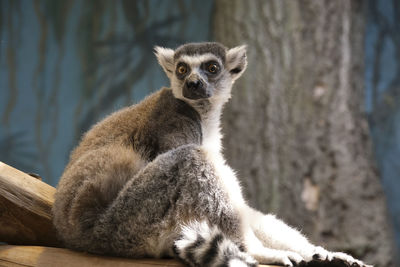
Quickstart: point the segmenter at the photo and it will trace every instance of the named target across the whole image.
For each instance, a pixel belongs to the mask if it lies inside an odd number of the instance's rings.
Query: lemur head
[[[201,99],[220,99],[229,100],[232,85],[236,79],[240,77],[247,65],[246,50],[246,46],[240,46],[229,49],[218,43],[213,43],[191,43],[183,45],[174,50],[167,48],[155,47],[155,53],[160,64],[171,81],[171,86],[175,97],[193,101]]]

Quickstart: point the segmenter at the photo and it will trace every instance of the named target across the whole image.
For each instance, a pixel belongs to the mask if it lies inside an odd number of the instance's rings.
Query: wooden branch
[[[31,267],[50,266],[65,267],[74,266],[87,267],[91,266],[102,267],[146,267],[150,266],[163,267],[183,267],[184,265],[177,261],[172,259],[164,259],[160,260],[156,259],[131,259],[94,255],[86,253],[72,251],[68,249],[33,246],[20,246],[0,245],[0,266],[18,266]],[[275,267],[268,265],[260,265],[260,267]]]
[[[0,248],[0,266],[55,266],[59,267],[76,266],[86,267],[90,266],[103,267],[121,267],[136,266],[140,267],[157,266],[184,266],[175,260],[138,259],[132,259],[112,257],[100,256],[80,252],[76,252],[68,249],[33,246],[18,246],[2,245]]]
[[[11,244],[59,246],[51,220],[51,208],[54,201],[55,188],[39,180],[4,163],[0,162],[0,242],[6,242]]]

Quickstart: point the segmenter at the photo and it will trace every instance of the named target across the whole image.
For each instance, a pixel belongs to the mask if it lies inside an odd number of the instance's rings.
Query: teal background
[[[174,47],[186,42],[197,41],[205,41],[210,39],[210,24],[213,2],[209,0],[203,1],[73,1],[0,1],[0,160],[27,172],[34,172],[40,174],[45,182],[56,185],[66,163],[70,152],[77,143],[81,135],[93,124],[111,112],[125,106],[139,101],[151,92],[169,84],[153,54],[154,45]]]
[[[400,1],[396,0],[368,0],[367,20],[365,38],[365,108],[368,118],[375,156],[383,187],[386,195],[389,211],[395,231],[395,235],[398,248],[400,248]],[[396,254],[400,256],[400,249],[398,249]]]

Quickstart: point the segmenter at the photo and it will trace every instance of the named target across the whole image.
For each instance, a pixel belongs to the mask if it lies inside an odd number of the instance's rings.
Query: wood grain
[[[2,245],[0,248],[0,266],[56,266],[60,267],[67,266],[79,266],[83,267],[90,266],[106,267],[107,266],[114,267],[137,266],[141,267],[152,266],[184,266],[175,260],[138,259],[132,259],[112,257],[92,255],[87,253],[77,252],[68,249],[36,246],[18,246]]]
[[[181,266],[185,266],[173,259],[164,259],[160,260],[154,259],[132,259],[112,257],[94,255],[86,253],[72,251],[68,249],[36,246],[20,246],[0,245],[0,266],[26,266],[31,267],[54,266],[61,267],[74,266],[87,267],[91,266],[104,267],[126,267],[130,266],[141,267],[155,266],[160,267]],[[274,267],[267,265],[260,265],[264,267]]]
[[[51,208],[54,201],[55,188],[37,179],[0,161],[0,241],[12,244],[37,245],[58,246],[58,244],[51,219]]]

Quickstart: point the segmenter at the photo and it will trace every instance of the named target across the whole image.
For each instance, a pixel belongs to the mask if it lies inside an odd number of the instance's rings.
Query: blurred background
[[[50,1],[42,0],[30,1],[0,0],[0,160],[21,170],[39,174],[46,183],[56,186],[71,151],[85,131],[108,114],[124,106],[139,102],[145,96],[169,84],[153,54],[154,45],[175,48],[183,43],[216,40],[229,47],[247,43],[249,64],[247,71],[234,87],[232,101],[227,105],[223,118],[225,153],[230,165],[238,171],[250,204],[265,212],[272,212],[303,231],[312,241],[332,249],[346,251],[377,266],[400,266],[394,259],[399,254],[400,234],[400,2],[396,0],[307,0],[302,1],[186,0],[89,1],[77,0]]]

